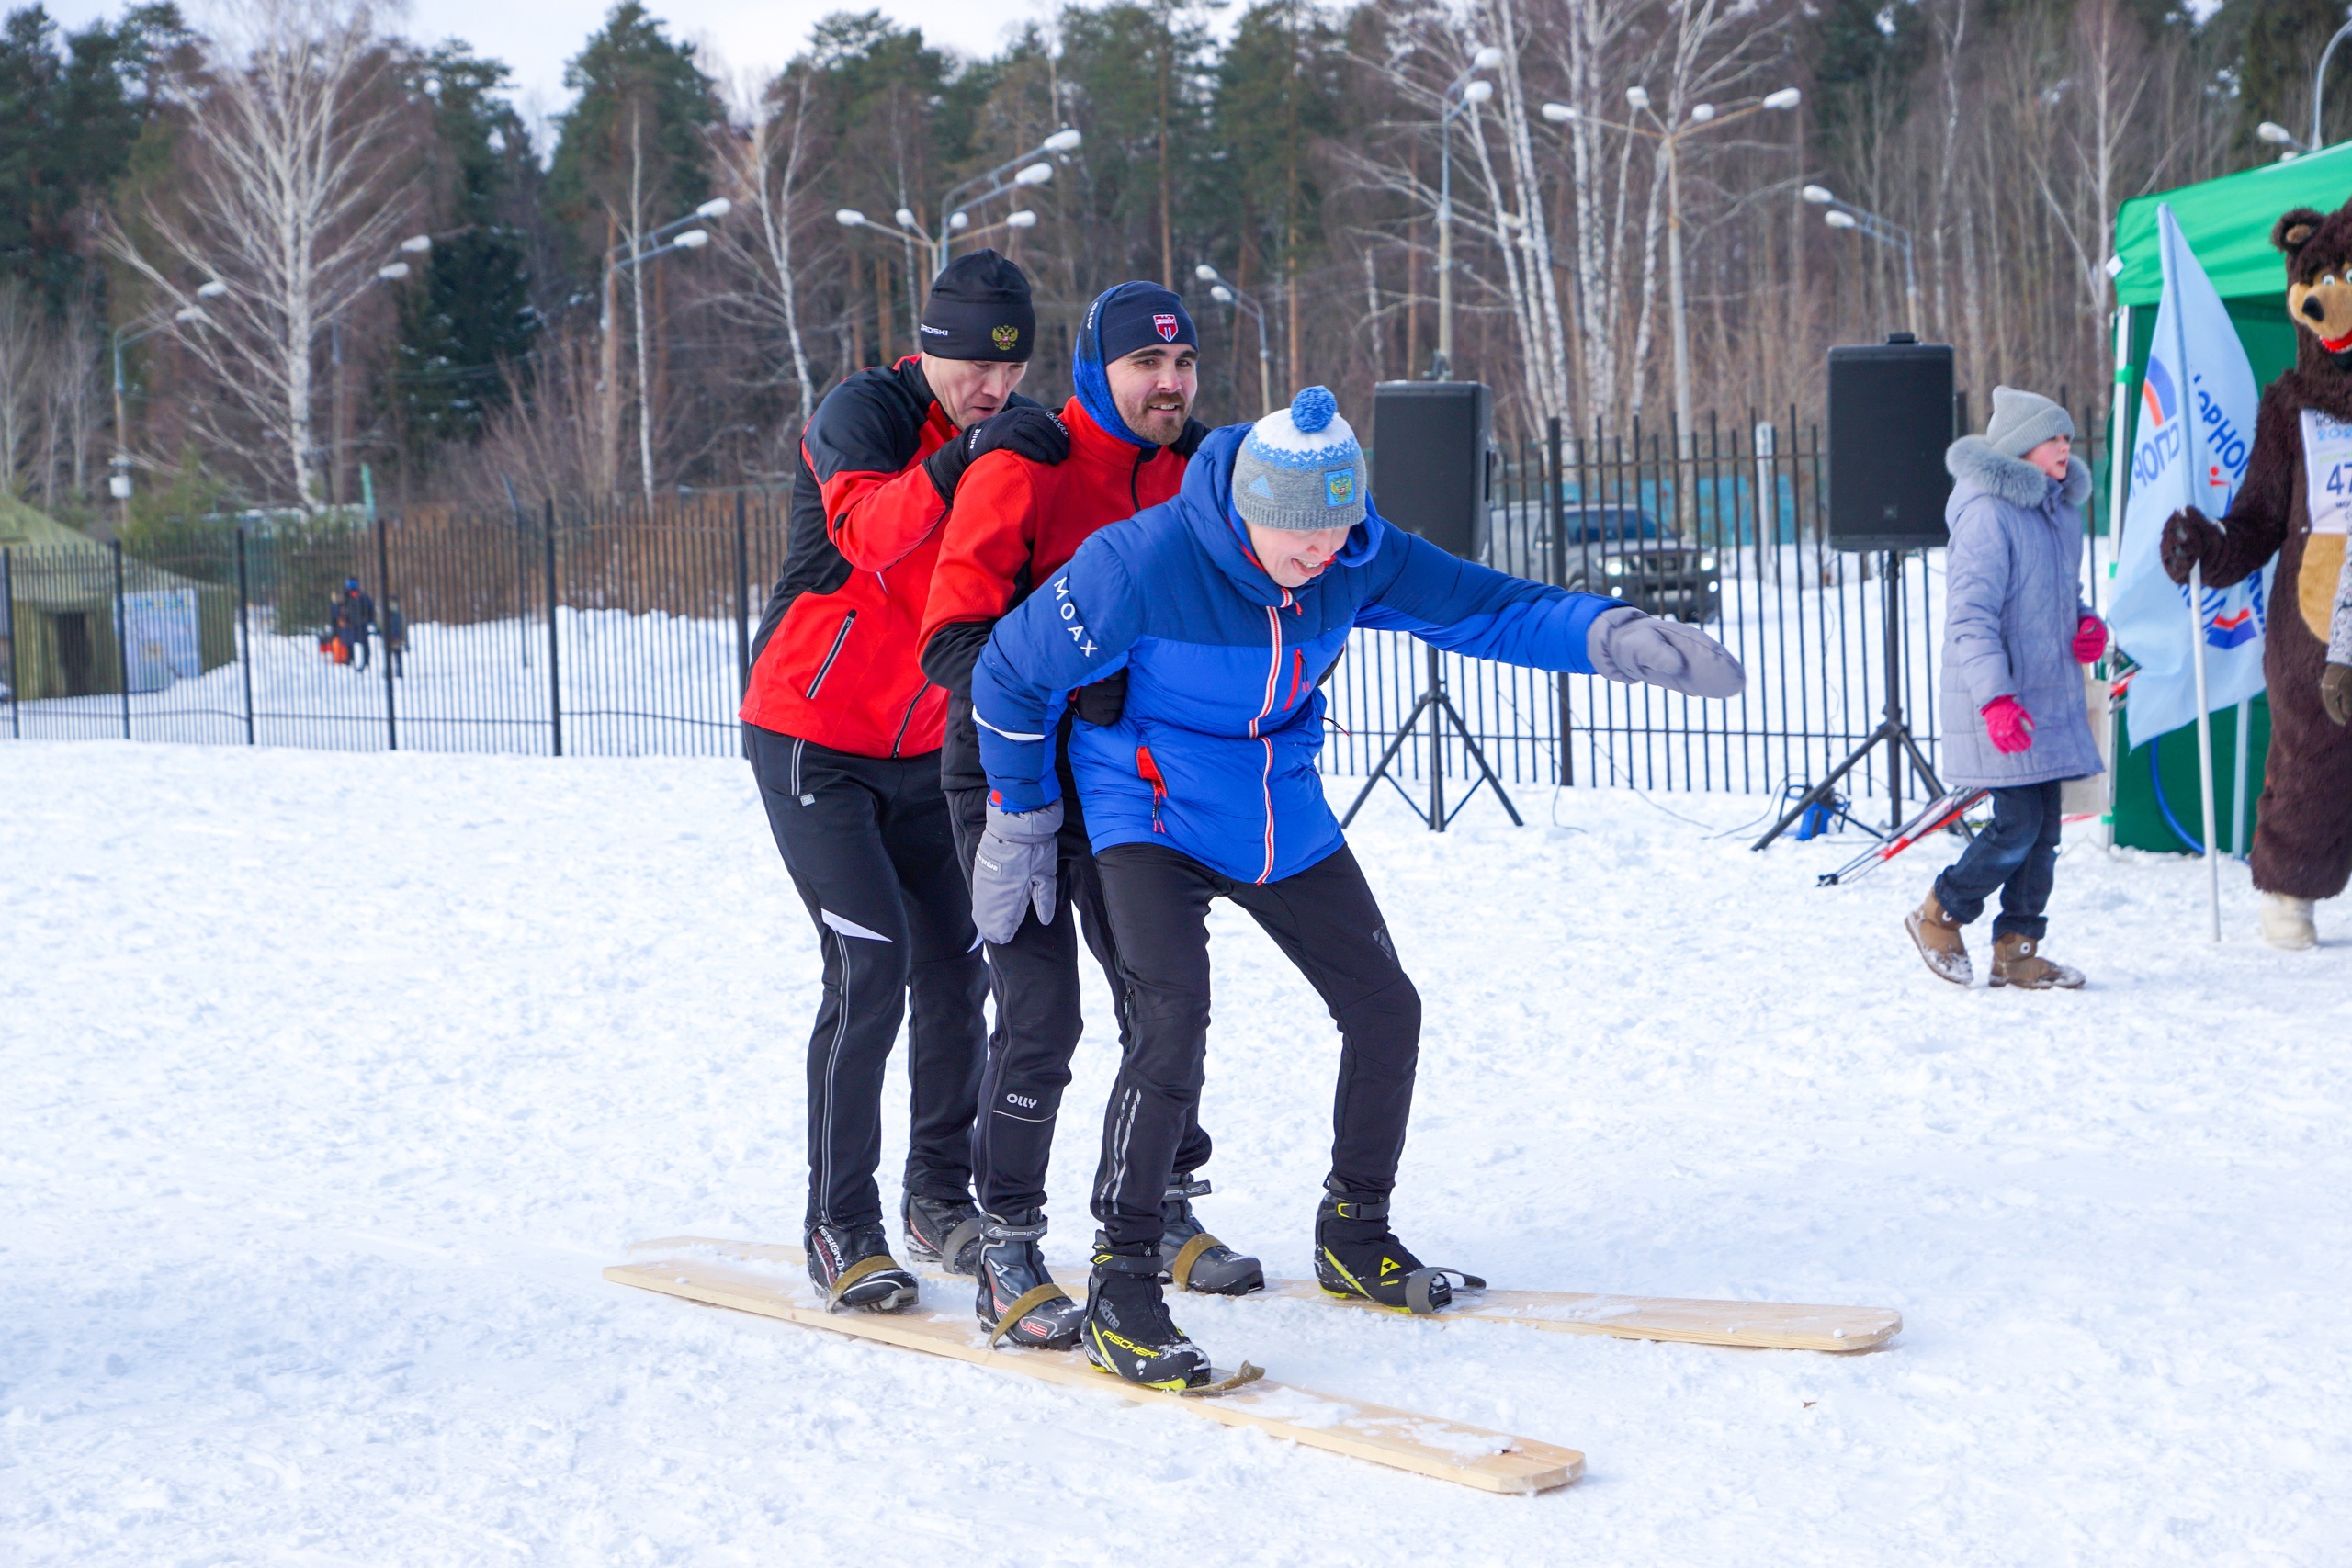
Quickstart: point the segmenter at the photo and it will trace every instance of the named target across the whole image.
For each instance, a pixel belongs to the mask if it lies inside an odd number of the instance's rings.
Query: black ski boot
[[[1263,1289],[1263,1272],[1258,1258],[1237,1253],[1203,1227],[1191,1208],[1191,1199],[1210,1194],[1211,1183],[1181,1174],[1172,1178],[1163,1203],[1164,1231],[1159,1251],[1164,1269],[1179,1290],[1238,1296]]]
[[[1157,1247],[1114,1249],[1098,1232],[1081,1337],[1089,1361],[1098,1369],[1133,1383],[1170,1392],[1206,1385],[1212,1378],[1209,1358],[1171,1323],[1160,1287],[1165,1277]]]
[[[820,1224],[808,1228],[804,1247],[809,1277],[825,1298],[830,1310],[858,1308],[881,1313],[914,1304],[920,1292],[916,1279],[895,1262],[888,1251],[884,1225],[877,1221],[849,1226]]]
[[[1318,1282],[1325,1292],[1419,1315],[1434,1314],[1452,1303],[1453,1289],[1446,1275],[1457,1276],[1468,1291],[1484,1290],[1485,1280],[1459,1270],[1423,1266],[1389,1229],[1389,1197],[1385,1194],[1361,1193],[1341,1187],[1333,1179],[1328,1180],[1316,1222],[1316,1270]]]
[[[1032,1212],[1002,1217],[982,1213],[974,1249],[979,1283],[975,1311],[982,1324],[989,1328],[991,1348],[1003,1339],[1032,1348],[1065,1349],[1076,1345],[1086,1311],[1050,1278],[1038,1245],[1047,1227],[1044,1215]]]
[[[934,1198],[907,1193],[902,1201],[903,1239],[912,1259],[920,1263],[934,1263],[951,1273],[967,1276],[977,1273],[978,1241],[982,1217],[979,1208],[967,1197]]]

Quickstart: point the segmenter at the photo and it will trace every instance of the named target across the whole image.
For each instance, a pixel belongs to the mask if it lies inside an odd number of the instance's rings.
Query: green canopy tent
[[[6,552],[6,601],[0,604],[0,676],[22,701],[121,692],[123,662],[117,636],[125,620],[116,601],[117,582],[112,551],[99,543],[0,491],[0,551]],[[187,592],[195,596],[198,668],[208,671],[234,659],[233,599],[227,589],[191,579],[128,557],[122,562],[120,590],[132,596]],[[133,621],[134,653],[139,641]]]
[[[2125,202],[2117,225],[2117,385],[2108,489],[2112,530],[2119,535],[2142,380],[2163,289],[2156,210],[2168,205],[2192,251],[2214,285],[2245,349],[2257,385],[2266,386],[2295,362],[2298,331],[2287,315],[2284,257],[2269,244],[2271,229],[2281,213],[2301,205],[2330,212],[2352,197],[2352,144]],[[2199,813],[2199,763],[2193,728],[2137,747],[2129,743],[2128,705],[2115,734],[2111,821],[2116,844],[2165,852],[2190,852]],[[2217,821],[2223,846],[2242,853],[2250,845],[2268,736],[2267,698],[2258,695],[2244,708],[2216,711],[2211,723]],[[2241,716],[2247,744],[2238,746]]]

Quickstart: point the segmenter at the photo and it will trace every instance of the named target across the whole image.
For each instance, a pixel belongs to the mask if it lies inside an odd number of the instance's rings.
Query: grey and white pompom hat
[[[1234,510],[1248,523],[1278,530],[1310,531],[1354,525],[1366,516],[1364,457],[1351,427],[1338,415],[1336,399],[1328,388],[1317,384],[1298,392],[1290,406],[1257,420],[1237,457],[1231,479]]]

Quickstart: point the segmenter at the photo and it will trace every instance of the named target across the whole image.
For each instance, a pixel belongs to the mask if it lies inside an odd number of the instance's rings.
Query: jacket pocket
[[[854,609],[847,612],[824,658],[807,689],[806,696],[812,700],[817,697],[819,691],[841,653],[856,618],[857,612]]]

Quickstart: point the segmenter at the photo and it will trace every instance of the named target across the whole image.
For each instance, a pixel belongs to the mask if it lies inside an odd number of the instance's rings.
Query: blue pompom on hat
[[[1318,385],[1299,390],[1290,406],[1256,421],[1238,455],[1233,471],[1232,498],[1235,510],[1245,521],[1264,527],[1301,532],[1354,525],[1365,517],[1366,462],[1351,425],[1338,414],[1336,398],[1328,388]]]

